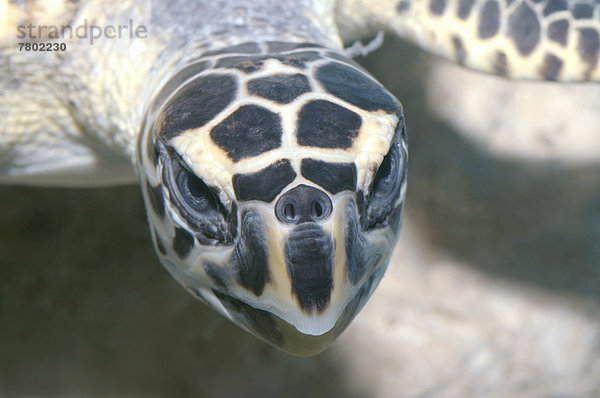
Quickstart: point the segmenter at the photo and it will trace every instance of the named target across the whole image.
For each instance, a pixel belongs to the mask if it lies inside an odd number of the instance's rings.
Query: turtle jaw
[[[329,330],[317,335],[300,331],[293,323],[291,319],[286,320],[272,312],[258,308],[232,296],[214,289],[188,289],[192,294],[211,305],[237,325],[261,340],[289,354],[302,357],[313,356],[318,354],[325,350],[342,334],[362,308],[380,281],[387,265],[387,261],[380,266],[363,282],[355,293],[342,309],[335,322]]]
[[[354,198],[350,195],[345,195],[335,201],[338,206],[331,219],[324,226],[317,223],[303,223],[285,229],[275,220],[269,220],[267,214],[256,209],[246,211],[241,217],[242,236],[232,257],[231,269],[246,270],[251,273],[263,269],[259,274],[233,277],[226,289],[210,286],[191,290],[239,326],[272,345],[291,354],[303,356],[316,354],[327,348],[345,330],[367,301],[384,274],[395,237],[397,223],[393,223],[389,228],[368,234],[359,227],[359,216]],[[252,258],[258,262],[244,263],[249,259],[244,252],[245,247],[257,247],[253,242],[257,233],[265,243],[265,258]],[[260,275],[267,275],[263,280],[261,289],[251,290]],[[263,225],[248,234],[249,225]]]
[[[405,148],[397,141],[385,157],[378,171],[373,168],[372,188],[360,186],[335,193],[325,193],[309,181],[298,179],[296,185],[291,184],[270,202],[254,200],[234,201],[230,211],[211,198],[204,211],[210,211],[229,227],[223,230],[235,232],[234,239],[212,244],[205,239],[202,231],[189,224],[178,194],[192,192],[212,198],[208,189],[199,189],[201,183],[191,186],[189,170],[168,171],[179,164],[159,150],[158,158],[163,159],[156,170],[157,179],[163,181],[163,185],[151,186],[151,176],[142,185],[157,253],[162,263],[183,286],[250,333],[276,347],[293,355],[313,355],[327,348],[346,328],[364,305],[383,276],[400,227],[401,212],[404,195]],[[277,212],[277,202],[291,192],[308,194],[309,203],[320,203],[320,216],[312,219],[305,215],[296,219],[285,212],[288,202],[281,202],[283,211]],[[170,178],[171,174],[186,177],[183,184],[179,178]],[[300,215],[304,211],[300,201],[296,203]],[[329,201],[312,201],[327,196]],[[172,239],[165,242],[163,236]]]
[[[268,311],[256,308],[240,300],[217,291],[212,291],[214,295],[223,306],[225,316],[240,327],[267,343],[292,355],[299,356],[313,356],[323,351],[330,346],[333,342],[346,327],[340,328],[335,327],[323,334],[317,336],[300,332],[296,327],[280,317]]]
[[[363,212],[358,210],[355,193],[349,191],[334,195],[332,215],[322,222],[307,222],[285,226],[276,217],[272,204],[248,203],[238,205],[238,235],[233,245],[207,248],[194,238],[184,256],[177,256],[177,231],[172,247],[156,245],[161,261],[175,279],[194,295],[258,338],[290,354],[302,356],[314,355],[326,349],[348,326],[364,305],[383,276],[399,227],[400,211],[393,212],[387,225],[372,231],[364,230],[360,219]],[[152,227],[156,230],[179,230],[183,225],[158,225]],[[161,218],[162,222],[175,223],[174,219]]]

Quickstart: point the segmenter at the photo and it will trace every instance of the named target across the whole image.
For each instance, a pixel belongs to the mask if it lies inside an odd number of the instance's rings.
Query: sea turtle
[[[344,50],[343,44],[387,30],[468,67],[509,77],[567,81],[600,81],[600,0],[404,0],[372,2],[365,0],[324,0],[187,2],[107,1],[88,0],[80,2],[8,3],[0,39],[3,74],[1,79],[0,182],[68,186],[101,185],[140,181],[153,240],[160,262],[188,291],[261,339],[292,354],[309,355],[323,350],[348,326],[382,278],[399,232],[406,184],[407,152],[404,115],[400,103],[350,58],[361,45]]]

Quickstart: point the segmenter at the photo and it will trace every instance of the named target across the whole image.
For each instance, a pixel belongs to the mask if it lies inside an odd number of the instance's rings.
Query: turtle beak
[[[284,351],[297,356],[310,356],[318,354],[330,346],[336,338],[341,332],[335,328],[323,334],[316,336],[300,332],[296,327],[273,313],[265,310],[261,310],[242,301],[221,293],[214,292],[220,302],[226,308],[226,313],[233,322],[262,340]]]
[[[278,221],[289,226],[291,230],[285,235],[283,247],[285,264],[291,285],[291,290],[300,307],[305,313],[322,312],[326,309],[330,301],[333,285],[334,239],[331,232],[325,231],[325,225],[332,215],[333,205],[329,196],[321,190],[307,185],[299,185],[284,193],[276,203],[275,212]]]
[[[323,191],[311,186],[299,185],[281,195],[275,206],[275,218],[272,210],[254,208],[241,217],[242,236],[235,249],[237,261],[246,261],[245,249],[257,245],[252,243],[256,232],[249,234],[242,231],[259,231],[266,245],[264,258],[251,257],[258,261],[246,264],[236,263],[235,268],[247,268],[250,273],[264,267],[265,283],[263,288],[254,292],[238,287],[225,292],[213,291],[216,300],[225,314],[236,323],[256,336],[281,349],[295,355],[313,355],[327,348],[346,328],[362,307],[380,280],[387,264],[385,252],[388,248],[381,246],[380,239],[372,239],[362,233],[354,194],[350,191],[331,197]]]

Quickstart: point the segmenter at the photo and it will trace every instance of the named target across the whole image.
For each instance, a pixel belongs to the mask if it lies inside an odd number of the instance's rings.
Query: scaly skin
[[[529,0],[443,0],[391,1],[350,0],[286,3],[264,0],[247,4],[227,2],[225,7],[207,2],[203,5],[134,1],[108,3],[91,0],[75,6],[57,1],[48,8],[37,5],[26,7],[20,2],[2,3],[6,10],[0,33],[0,68],[5,72],[0,79],[0,111],[4,116],[0,131],[0,182],[48,185],[100,185],[135,182],[136,178],[130,166],[135,154],[133,146],[145,107],[162,82],[178,69],[187,57],[198,56],[201,49],[255,39],[257,35],[279,39],[302,39],[339,49],[341,41],[350,42],[382,29],[415,42],[424,48],[472,68],[513,78],[541,79],[565,81],[600,81],[600,2],[596,0],[571,1],[551,0],[536,2]],[[144,40],[106,40],[91,46],[84,40],[66,40],[68,51],[64,54],[24,53],[15,51],[15,32],[12,24],[34,22],[41,24],[80,24],[84,20],[101,26],[130,19],[151,28],[151,34]]]
[[[19,16],[9,23],[44,25],[68,23],[74,27],[86,24],[101,26],[128,24],[130,20],[137,26],[145,26],[149,33],[143,38],[105,39],[92,44],[87,40],[64,38],[68,50],[63,53],[29,52],[18,51],[17,28],[1,29],[0,43],[13,45],[0,48],[0,70],[7,71],[0,78],[0,112],[5,116],[0,128],[0,182],[60,186],[92,186],[136,182],[131,164],[135,161],[135,142],[145,110],[164,82],[186,64],[189,59],[200,56],[204,51],[256,39],[312,42],[339,49],[341,45],[333,19],[332,3],[300,0],[283,4],[268,0],[256,1],[248,4],[203,2],[198,3],[137,1],[109,2],[91,0],[82,3],[75,9],[47,20],[36,9],[19,14],[13,7],[10,14]],[[40,18],[32,21],[27,18]]]
[[[467,67],[512,78],[566,81],[600,81],[600,0],[573,1],[565,0],[545,0],[541,1],[521,0],[388,0],[373,2],[366,0],[341,0],[337,7],[342,37],[358,38],[357,34],[384,30],[414,42],[426,50],[439,54]]]

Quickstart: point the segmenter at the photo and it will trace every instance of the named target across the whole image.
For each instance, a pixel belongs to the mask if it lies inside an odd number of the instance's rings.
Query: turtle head
[[[365,303],[384,274],[399,231],[404,194],[407,159],[404,121],[400,105],[386,90],[355,63],[322,48],[290,47],[282,50],[279,42],[280,51],[249,53],[251,44],[231,50],[239,54],[215,52],[186,67],[166,84],[151,107],[139,141],[138,166],[155,247],[161,262],[184,287],[246,330],[277,347],[296,355],[312,355],[324,349],[343,331]]]

